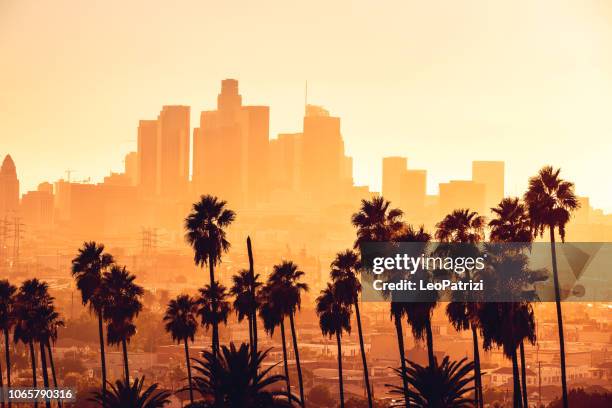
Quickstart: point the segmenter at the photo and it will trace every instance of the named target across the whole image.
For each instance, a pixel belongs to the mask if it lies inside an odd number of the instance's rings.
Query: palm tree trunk
[[[9,332],[7,328],[4,329],[5,351],[5,358],[7,374],[7,387],[10,388],[11,386],[11,364],[10,359],[9,338]],[[11,408],[11,402],[9,402],[7,407]]]
[[[519,376],[519,371],[516,350],[513,350],[512,355],[512,360],[513,382],[513,408],[522,408],[521,390],[521,386]]]
[[[341,340],[340,331],[337,331],[336,334],[338,353],[338,364],[339,382],[340,404],[340,408],[344,408],[344,393],[343,380],[342,359],[342,355]]]
[[[426,337],[428,354],[429,364],[430,368],[434,368],[436,364],[435,359],[433,348],[433,333],[431,323],[431,319],[429,316],[426,320]]]
[[[524,347],[524,343],[525,342],[521,341],[520,346],[520,352],[521,374],[522,391],[523,401],[523,408],[529,408],[528,401],[527,385],[526,370],[525,354]]]
[[[51,369],[53,384],[54,388],[57,388],[58,386],[56,373],[53,356],[52,349],[49,341],[48,340],[46,345],[48,352],[49,357],[49,361]],[[62,403],[61,399],[58,399],[58,406],[61,407]]]
[[[287,396],[289,404],[292,402],[291,393],[290,381],[288,365],[288,359],[287,354],[286,343],[284,323],[284,318],[281,318],[280,324],[281,332],[282,347],[283,351],[284,369],[286,378]]]
[[[398,343],[399,352],[400,356],[402,373],[403,391],[404,393],[405,407],[409,408],[410,404],[408,392],[408,385],[406,368],[405,353],[403,336],[403,332],[401,320],[402,317],[400,312],[394,312],[394,318]]]
[[[560,292],[558,274],[556,256],[555,237],[554,226],[549,226],[553,274],[555,293],[555,298],[560,348],[561,377],[562,387],[563,408],[568,408],[567,384],[566,377],[565,349],[563,323],[560,296]]]
[[[218,323],[215,319],[213,322],[212,345],[213,356],[217,357],[219,349],[219,338]],[[211,253],[209,256],[209,263],[208,261],[209,266],[210,282],[212,288],[216,283],[214,275],[214,258]],[[214,305],[215,311],[216,313],[216,305]]]
[[[248,323],[249,339],[249,344],[251,352],[252,352],[253,348],[253,328],[252,319],[252,315],[249,311],[249,314],[247,318]]]
[[[0,359],[0,394],[3,394],[4,392],[4,388],[3,373],[1,361]],[[0,406],[3,408],[5,408],[4,396],[3,398],[0,402],[1,403]]]
[[[251,303],[253,306],[253,310],[251,311],[252,337],[252,342],[251,346],[252,348],[253,360],[255,360],[257,355],[257,343],[258,339],[257,330],[257,311],[255,307],[256,303],[255,282],[254,263],[251,240],[250,237],[247,237],[247,249],[249,261],[249,272],[252,284],[251,291]]]
[[[472,332],[473,338],[473,344],[475,379],[476,390],[475,395],[476,396],[475,405],[482,408],[483,406],[482,386],[481,377],[481,372],[479,351],[478,340],[478,336],[475,325],[470,324]]]
[[[295,356],[296,360],[296,365],[298,377],[301,405],[303,408],[306,406],[305,401],[304,394],[303,381],[300,361],[299,354],[299,350],[298,346],[293,313],[290,313],[289,315],[294,351]]]
[[[368,402],[368,407],[372,408],[373,404],[369,379],[369,373],[368,369],[363,336],[359,305],[359,300],[357,299],[354,304],[357,324],[361,355],[364,374],[364,385],[365,385]]]
[[[44,388],[47,389],[49,388],[49,380],[47,367],[46,356],[45,346],[45,342],[40,342],[39,345],[40,345],[41,363],[41,367],[43,376],[43,380]],[[51,402],[49,398],[45,398],[45,404],[46,408],[51,408]]]
[[[124,363],[124,372],[126,383],[129,384],[129,369],[128,360],[127,343],[126,338],[122,339],[122,344]]]
[[[36,356],[34,346],[32,341],[30,341],[29,344],[32,372],[32,378],[33,388],[37,388],[36,367]],[[38,403],[36,400],[34,403],[34,408],[38,407]]]
[[[104,336],[103,327],[103,322],[102,309],[98,313],[98,320],[99,338],[101,358],[101,364],[102,386],[102,395],[104,399],[107,391],[107,382],[105,356]]]
[[[184,344],[186,360],[186,364],[188,376],[189,392],[190,399],[190,403],[193,404],[194,402],[193,393],[192,382],[191,367],[190,360],[188,343],[188,339],[186,337],[184,340]]]

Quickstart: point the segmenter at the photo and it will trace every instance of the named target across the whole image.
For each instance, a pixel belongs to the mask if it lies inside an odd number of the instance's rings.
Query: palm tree
[[[14,317],[15,317],[14,339],[15,343],[20,341],[29,347],[32,371],[32,385],[35,389],[37,385],[36,364],[36,356],[34,344],[38,339],[41,327],[41,309],[46,308],[52,299],[49,296],[47,284],[36,279],[30,279],[23,282],[18,291],[15,297]],[[48,378],[43,371],[45,386],[48,387]],[[38,406],[37,401],[34,406]]]
[[[219,344],[218,327],[220,323],[226,324],[231,309],[230,304],[227,300],[228,296],[227,289],[217,281],[211,285],[207,285],[199,289],[199,296],[196,300],[197,306],[197,314],[201,320],[201,324],[207,330],[212,326],[213,330],[212,343],[213,354],[217,352],[217,348]]]
[[[39,344],[44,385],[47,389],[49,386],[49,379],[46,353],[47,347],[49,351],[49,356],[52,362],[52,353],[49,345],[51,341],[57,338],[57,330],[65,324],[61,319],[53,304],[54,298],[47,294],[45,297],[46,299],[33,310],[32,319],[35,330],[35,338]],[[57,387],[57,382],[54,365],[50,367],[53,375],[54,386]],[[46,399],[47,406],[50,406],[50,400]],[[58,399],[58,404],[62,403]]]
[[[258,297],[257,292],[258,288],[258,275],[255,274],[254,269],[254,263],[252,247],[252,242],[250,236],[247,236],[247,251],[249,262],[249,268],[250,282],[254,283],[250,286],[251,292],[251,303],[253,307],[251,311],[252,337],[251,351],[254,359],[256,358],[258,349],[257,345],[258,341],[257,318]],[[259,286],[261,286],[260,282]]]
[[[496,207],[491,209],[495,217],[489,222],[490,230],[490,238],[492,242],[500,242],[513,243],[513,247],[506,250],[504,257],[513,256],[512,252],[515,252],[523,248],[529,248],[533,239],[530,220],[525,206],[517,197],[512,198],[504,198]],[[521,370],[521,381],[517,377],[518,371],[516,353],[516,343],[514,350],[507,350],[506,355],[513,361],[514,394],[515,404],[518,400],[518,395],[522,393],[522,404],[525,408],[529,407],[528,400],[523,339],[527,337],[530,341],[535,342],[535,325],[533,313],[529,304],[521,303],[513,305],[504,304],[498,305],[494,303],[485,305],[484,309],[494,308],[503,313],[490,321],[496,327],[502,322],[506,324],[513,321],[513,315],[523,316],[526,320],[519,321],[520,327],[513,327],[511,336],[517,338],[511,342],[517,342],[520,350]],[[523,281],[528,278],[528,274],[519,277]],[[522,392],[519,389],[519,383],[522,384]],[[478,314],[486,313],[485,309]]]
[[[175,299],[171,300],[168,305],[163,319],[165,323],[165,331],[171,334],[172,340],[178,343],[184,342],[185,354],[189,388],[190,402],[194,403],[193,395],[192,378],[189,351],[188,340],[194,341],[194,337],[197,330],[197,322],[196,318],[197,310],[197,304],[195,300],[187,295],[180,295]]]
[[[268,282],[276,289],[272,292],[278,296],[277,303],[281,309],[281,313],[289,318],[297,371],[301,406],[305,407],[303,380],[294,319],[296,312],[301,308],[301,293],[310,290],[307,284],[299,281],[305,274],[296,264],[291,261],[284,261],[273,267],[273,271],[269,277]]]
[[[431,320],[433,312],[436,306],[438,297],[437,294],[430,295],[418,302],[412,302],[405,304],[405,311],[408,322],[412,329],[413,336],[419,340],[426,339],[428,354],[428,358],[430,366],[434,367],[433,334]],[[425,252],[431,239],[431,235],[425,231],[422,225],[418,230],[409,224],[395,238],[397,242],[404,242],[411,243],[410,252],[420,254]],[[432,278],[426,270],[421,270],[414,273],[422,281],[428,281]]]
[[[169,397],[170,393],[166,391],[156,391],[159,386],[156,382],[143,391],[145,377],[141,378],[135,378],[133,383],[130,383],[128,379],[118,380],[114,384],[110,384],[110,392],[103,394],[95,392],[93,398],[89,400],[94,402],[105,408],[161,408],[170,402]]]
[[[246,407],[271,408],[292,407],[292,403],[280,399],[281,392],[268,389],[285,378],[280,375],[270,375],[276,364],[262,370],[261,366],[269,351],[258,352],[254,359],[249,346],[243,342],[238,348],[231,342],[229,347],[223,346],[218,357],[206,350],[203,354],[203,359],[194,359],[194,369],[197,373],[194,379],[196,390],[205,398],[212,399],[212,403],[206,406],[213,408],[239,408]],[[293,400],[297,399],[292,396]]]
[[[246,316],[249,326],[249,343],[252,349],[255,345],[255,338],[254,327],[256,323],[253,319],[259,307],[257,296],[252,295],[258,291],[262,284],[259,280],[259,275],[252,276],[250,270],[243,269],[236,274],[232,276],[233,284],[229,292],[234,298],[233,304],[233,308],[237,316],[239,322],[243,321]]]
[[[279,287],[268,281],[262,288],[260,294],[261,303],[259,311],[259,314],[263,322],[266,333],[272,336],[276,327],[280,327],[283,356],[283,361],[285,376],[287,402],[291,402],[292,398],[289,371],[288,366],[288,358],[286,344],[286,338],[284,322],[285,314],[283,313],[282,300],[277,294]]]
[[[98,319],[98,329],[100,349],[102,384],[102,394],[105,395],[107,382],[106,375],[106,368],[104,342],[103,319],[103,302],[99,295],[102,277],[102,275],[114,262],[112,255],[104,252],[104,245],[93,241],[89,242],[84,242],[77,255],[72,261],[72,275],[76,282],[77,289],[81,292],[81,296],[83,305],[89,305],[90,311],[96,315]]]
[[[409,367],[405,370],[400,368],[394,369],[397,375],[407,380],[415,391],[409,391],[409,398],[416,408],[465,408],[472,407],[472,401],[464,396],[475,388],[467,386],[475,379],[468,374],[474,371],[474,364],[470,362],[466,363],[466,359],[451,362],[446,355],[440,365],[429,366],[422,366],[413,362],[408,362]],[[403,389],[393,385],[387,385],[393,394],[404,395]],[[403,402],[392,406],[403,406]]]
[[[105,320],[108,321],[107,330],[107,340],[109,345],[117,345],[121,344],[123,353],[124,365],[125,382],[129,384],[129,369],[127,348],[127,344],[136,332],[136,327],[133,322],[134,318],[139,314],[142,309],[141,299],[145,290],[134,282],[136,277],[127,271],[126,266],[113,265],[109,271],[105,272],[102,278],[100,295],[104,302],[103,313]]]
[[[335,336],[337,341],[339,385],[340,399],[340,408],[344,408],[344,393],[342,363],[342,355],[341,338],[343,330],[350,334],[351,327],[350,322],[351,309],[336,292],[336,288],[331,284],[328,283],[326,289],[322,290],[320,295],[316,300],[316,312],[319,317],[319,324],[323,334],[330,337]]]
[[[47,322],[48,334],[46,337],[46,347],[48,352],[53,382],[53,386],[56,388],[58,387],[58,383],[51,344],[56,342],[58,337],[58,329],[64,326],[64,322],[60,319],[58,314],[50,316]],[[62,404],[62,401],[58,399],[58,404],[61,408]]]
[[[7,377],[7,387],[11,388],[11,364],[9,342],[9,334],[14,322],[14,317],[15,295],[17,288],[6,279],[0,280],[0,329],[4,336],[4,347]],[[0,385],[2,382],[2,369],[0,366]]]
[[[193,203],[192,210],[185,220],[185,227],[186,231],[185,238],[193,249],[194,253],[194,261],[196,265],[201,266],[209,265],[210,281],[210,287],[217,285],[214,273],[214,267],[221,262],[222,254],[230,249],[230,244],[226,239],[226,234],[225,229],[235,220],[235,212],[226,208],[226,201],[220,200],[216,197],[209,195],[202,195],[199,202]],[[219,346],[218,323],[213,322],[213,341],[212,348],[214,353],[218,352]]]
[[[331,269],[330,276],[334,284],[337,296],[341,299],[344,304],[350,307],[354,306],[357,325],[361,356],[364,375],[364,381],[369,408],[373,408],[373,403],[369,379],[369,374],[365,350],[359,304],[359,294],[362,288],[359,280],[357,276],[361,269],[361,262],[357,253],[352,250],[348,249],[343,252],[338,253],[331,265]]]
[[[556,306],[560,347],[561,375],[563,404],[564,408],[568,407],[565,355],[565,347],[559,282],[556,258],[555,235],[555,229],[558,229],[561,240],[565,242],[565,226],[569,222],[572,212],[579,208],[579,203],[574,193],[574,184],[559,177],[560,169],[554,169],[550,166],[544,166],[536,176],[530,178],[528,190],[524,195],[524,200],[527,206],[533,234],[542,236],[546,228],[549,230]]]
[[[375,197],[371,200],[362,200],[360,208],[357,212],[352,215],[351,220],[353,225],[357,230],[354,248],[361,248],[363,244],[370,242],[386,242],[393,241],[404,225],[401,219],[403,214],[401,210],[396,208],[390,208],[390,202],[381,197]],[[405,369],[405,354],[402,323],[402,319],[405,314],[404,304],[391,301],[391,317],[395,323],[401,365]],[[408,384],[405,380],[403,383],[406,408],[409,408],[408,388]],[[363,253],[361,255],[363,259]]]
[[[484,233],[485,219],[476,212],[465,209],[458,209],[445,216],[443,220],[436,225],[436,232],[435,237],[442,242],[447,243],[459,243],[472,245],[481,242],[484,238]],[[473,302],[467,302],[457,299],[447,305],[446,313],[451,323],[456,330],[463,330],[472,329],[475,377],[475,401],[477,406],[482,407],[484,403],[482,396],[482,387],[477,329],[476,312],[478,304]],[[460,248],[461,252],[466,248]]]

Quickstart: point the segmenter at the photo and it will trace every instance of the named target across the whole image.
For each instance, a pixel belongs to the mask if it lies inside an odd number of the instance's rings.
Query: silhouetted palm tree
[[[10,388],[12,383],[11,380],[11,364],[9,342],[9,334],[14,322],[14,315],[15,295],[17,288],[6,279],[0,280],[0,329],[4,336],[4,347],[7,377],[7,387]],[[0,386],[2,386],[2,369],[0,366]]]
[[[375,197],[370,200],[362,200],[360,208],[358,212],[353,214],[351,219],[353,226],[357,228],[357,237],[354,246],[357,249],[362,243],[369,242],[385,242],[392,241],[397,233],[403,228],[403,224],[401,220],[403,213],[400,209],[394,208],[389,208],[390,202],[381,197]]]
[[[194,403],[193,392],[192,377],[189,352],[188,340],[194,341],[194,337],[197,330],[197,322],[196,318],[197,312],[197,304],[195,300],[187,295],[180,295],[175,299],[171,300],[168,305],[163,319],[165,323],[165,330],[171,334],[172,339],[178,343],[184,342],[185,354],[189,388],[190,402]]]
[[[54,298],[47,294],[45,300],[33,310],[32,317],[33,323],[35,330],[35,336],[36,340],[39,344],[44,386],[48,389],[50,384],[49,380],[46,354],[46,350],[52,338],[57,338],[57,328],[63,326],[64,324],[55,308],[53,303]],[[54,367],[52,367],[53,378],[55,387],[57,383],[54,372]],[[50,400],[46,400],[46,405],[50,407]],[[50,352],[48,356],[53,356]]]
[[[470,374],[474,369],[474,365],[471,361],[467,363],[465,358],[459,361],[450,362],[447,355],[440,365],[428,366],[422,366],[416,363],[408,361],[409,367],[405,370],[400,368],[394,369],[398,376],[406,379],[414,389],[409,391],[409,398],[416,408],[468,408],[473,406],[473,402],[464,396],[475,388],[467,386],[475,379]],[[391,393],[403,396],[404,392],[400,386],[386,385],[391,388]],[[392,406],[404,406],[403,402]]]
[[[230,304],[227,299],[228,295],[227,289],[217,281],[212,285],[207,285],[199,289],[199,296],[196,300],[198,307],[197,314],[201,320],[201,324],[207,330],[211,327],[213,328],[212,345],[213,354],[219,345],[218,328],[220,323],[226,324],[231,309]]]
[[[565,242],[565,226],[569,222],[572,212],[579,208],[579,203],[574,193],[574,184],[559,177],[560,169],[554,169],[550,166],[544,166],[537,175],[530,178],[528,190],[524,195],[524,200],[526,204],[531,222],[533,236],[542,235],[547,227],[549,231],[552,259],[553,275],[560,347],[561,376],[563,404],[564,408],[568,408],[564,335],[559,282],[556,258],[555,235],[555,229],[558,229],[561,240]]]
[[[247,317],[249,328],[249,345],[254,348],[254,325],[256,323],[253,319],[259,307],[257,296],[253,297],[253,292],[257,292],[262,284],[259,280],[259,275],[252,276],[250,270],[243,269],[236,274],[232,276],[233,284],[229,291],[230,295],[234,297],[233,308],[240,323]]]
[[[30,279],[23,282],[18,291],[15,297],[14,318],[15,316],[14,339],[16,343],[20,341],[29,347],[32,370],[32,385],[35,389],[37,385],[36,364],[36,356],[34,344],[37,340],[41,327],[41,309],[47,307],[51,300],[48,291],[48,285],[36,279]],[[45,386],[48,386],[48,376],[45,380]],[[46,378],[46,373],[42,373]],[[34,406],[38,406],[37,401]]]
[[[283,356],[283,362],[285,375],[284,377],[286,385],[286,393],[288,402],[292,401],[291,387],[288,366],[288,358],[286,344],[286,339],[284,323],[285,316],[283,310],[282,299],[275,293],[280,289],[269,280],[262,288],[260,294],[261,303],[259,313],[264,325],[264,329],[271,337],[276,327],[280,327]]]
[[[481,316],[488,313],[488,309],[494,309],[490,321],[497,329],[502,330],[501,324],[507,325],[512,323],[514,316],[522,316],[526,319],[519,322],[519,327],[512,327],[511,337],[516,338],[505,340],[513,343],[517,342],[520,350],[521,370],[521,381],[518,380],[518,364],[516,356],[516,343],[514,350],[505,350],[506,357],[513,359],[514,399],[516,405],[519,394],[522,394],[522,407],[528,407],[525,361],[523,339],[526,338],[533,342],[535,341],[535,325],[533,313],[529,304],[522,302],[514,305],[489,303],[483,306],[479,312]],[[526,207],[518,198],[503,198],[498,206],[491,209],[495,217],[489,222],[490,230],[490,238],[492,242],[499,242],[512,243],[511,247],[505,248],[504,257],[512,256],[523,248],[530,248],[533,238],[530,221]],[[520,277],[524,283],[528,279],[528,273]],[[522,383],[522,392],[518,389]],[[484,321],[480,316],[481,325]],[[485,338],[485,346],[488,340]]]
[[[58,384],[52,349],[51,344],[56,342],[58,337],[58,329],[64,326],[64,321],[60,319],[58,313],[48,320],[48,334],[46,343],[46,347],[48,352],[53,382],[53,386],[57,389]],[[58,399],[58,404],[60,407],[63,405],[62,401]]]
[[[252,246],[252,242],[250,236],[247,236],[247,251],[249,263],[249,268],[250,282],[255,283],[250,286],[251,292],[251,303],[253,307],[251,311],[251,330],[252,334],[251,351],[254,360],[256,358],[258,350],[258,324],[257,320],[258,300],[258,275],[255,274],[254,267],[254,260]],[[259,286],[261,286],[260,282]]]
[[[281,309],[282,314],[289,317],[292,338],[297,370],[301,405],[305,408],[304,390],[302,373],[296,332],[294,319],[296,312],[301,308],[301,293],[310,290],[307,284],[299,281],[304,277],[305,273],[299,269],[297,265],[291,261],[284,261],[273,267],[273,271],[269,277],[268,282],[275,287],[274,294],[278,296],[277,303]]]
[[[143,390],[145,377],[140,378],[135,378],[133,383],[130,383],[128,379],[118,380],[114,384],[110,384],[110,391],[106,394],[95,392],[93,397],[90,401],[98,403],[103,408],[161,408],[170,402],[169,397],[170,393],[166,391],[157,391],[159,384],[155,383]]]
[[[194,369],[197,373],[194,377],[194,383],[197,391],[205,398],[212,399],[211,403],[203,405],[213,408],[240,408],[244,407],[263,408],[271,408],[292,407],[291,403],[280,399],[281,392],[268,389],[285,378],[280,375],[270,375],[271,370],[275,368],[275,364],[263,370],[261,366],[269,351],[258,352],[254,359],[248,345],[244,343],[237,347],[231,342],[229,347],[223,346],[218,357],[206,350],[203,354],[203,360],[195,359]]]
[[[336,292],[336,288],[331,284],[328,283],[326,289],[322,290],[320,295],[316,300],[316,312],[319,317],[319,324],[323,334],[330,337],[335,336],[337,341],[339,386],[340,398],[340,408],[344,408],[344,393],[342,363],[342,355],[341,338],[343,330],[350,334],[351,327],[350,322],[351,309]]]
[[[117,265],[113,265],[110,270],[104,273],[101,284],[101,297],[104,302],[103,312],[104,318],[108,321],[107,330],[107,340],[109,345],[117,345],[121,344],[123,353],[125,381],[129,384],[129,369],[127,345],[131,338],[136,332],[136,328],[133,321],[138,315],[142,309],[142,304],[141,299],[145,290],[134,282],[136,277],[128,272],[125,266],[121,267]]]
[[[422,301],[416,302],[411,302],[404,305],[407,320],[412,329],[413,336],[419,340],[425,339],[427,345],[429,364],[434,367],[433,335],[431,323],[432,315],[437,303],[438,297],[437,292],[433,295],[429,294]],[[410,253],[421,254],[425,252],[431,239],[431,235],[425,231],[422,225],[418,230],[409,224],[395,238],[397,242],[406,242],[417,246],[410,248]],[[421,270],[415,271],[414,276],[423,282],[430,281],[432,278],[429,271]]]
[[[214,274],[214,267],[221,262],[222,254],[229,250],[230,244],[226,239],[226,234],[225,229],[235,220],[235,212],[226,208],[226,201],[220,200],[216,197],[209,195],[202,195],[199,202],[193,203],[192,210],[185,220],[186,240],[191,246],[194,252],[194,263],[199,266],[209,265],[210,284],[211,288],[217,284]],[[219,345],[218,323],[213,322],[213,345],[213,353],[218,353]],[[217,305],[211,304],[214,308]]]
[[[98,326],[101,362],[102,386],[102,395],[106,392],[107,381],[104,342],[103,319],[103,302],[99,295],[101,285],[102,275],[114,262],[112,255],[104,252],[104,245],[93,241],[89,242],[84,242],[77,255],[72,261],[72,275],[76,282],[77,289],[81,292],[82,301],[83,305],[89,305],[90,311],[94,313],[98,319]]]
[[[373,403],[369,378],[369,374],[365,350],[360,312],[359,303],[359,294],[362,288],[359,280],[357,277],[362,267],[358,254],[350,249],[339,253],[331,264],[331,269],[330,276],[334,284],[337,296],[341,299],[344,304],[350,307],[354,306],[358,331],[358,335],[364,375],[364,382],[369,408],[373,408]]]
[[[473,244],[481,242],[484,238],[484,234],[485,218],[468,209],[458,209],[449,214],[440,222],[436,226],[437,230],[435,235],[436,239],[446,243],[452,243]],[[474,302],[467,302],[459,300],[455,300],[447,305],[446,313],[451,323],[456,330],[463,330],[472,329],[475,377],[475,401],[477,406],[482,407],[484,403],[482,395],[482,388],[477,327],[477,316],[476,312],[478,304]],[[463,252],[465,248],[458,249]],[[468,278],[466,271],[466,278]]]

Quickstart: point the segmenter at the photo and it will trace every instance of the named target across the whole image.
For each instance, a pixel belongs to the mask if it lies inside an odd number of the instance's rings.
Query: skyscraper
[[[383,157],[382,182],[382,193],[384,198],[392,203],[393,206],[398,207],[401,205],[401,194],[403,179],[407,170],[407,158],[395,156],[393,157]]]
[[[140,120],[138,128],[138,184],[143,192],[148,195],[155,194],[157,185],[157,120]]]
[[[323,198],[331,199],[345,188],[349,187],[349,181],[353,177],[347,173],[347,163],[344,148],[344,143],[340,129],[340,118],[331,116],[328,111],[319,106],[307,105],[303,128],[302,151],[302,163],[301,182],[303,190],[314,199]]]
[[[193,185],[199,193],[206,192],[216,194],[234,206],[250,205],[255,204],[266,197],[268,188],[269,109],[267,106],[242,106],[242,99],[238,89],[238,81],[231,79],[222,80],[221,91],[217,99],[217,110],[201,112],[200,127],[194,130]]]
[[[7,216],[18,211],[19,203],[19,182],[16,171],[16,167],[10,155],[6,155],[0,168],[0,216]]]
[[[471,180],[453,180],[447,183],[439,183],[439,193],[440,217],[443,217],[456,209],[469,209],[477,212],[481,215],[487,216],[487,209],[485,205],[485,195],[486,189],[484,184],[475,182]]]
[[[427,175],[426,170],[415,170],[409,169],[404,172],[401,181],[400,200],[399,202],[401,207],[405,212],[407,217],[411,222],[420,223],[424,223],[424,214],[426,198],[426,181]]]
[[[474,182],[484,184],[485,188],[485,203],[486,211],[488,212],[490,208],[497,206],[504,196],[504,161],[472,161],[472,179]]]
[[[190,136],[190,106],[173,105],[163,107],[158,117],[157,139],[156,188],[158,194],[165,197],[182,197],[188,192],[189,180]]]

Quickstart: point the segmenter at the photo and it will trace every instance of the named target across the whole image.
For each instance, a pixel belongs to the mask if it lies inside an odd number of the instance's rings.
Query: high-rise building
[[[401,179],[400,201],[399,201],[401,209],[404,211],[407,219],[414,223],[424,223],[424,214],[426,199],[426,183],[427,175],[426,170],[412,170],[410,169],[405,171]]]
[[[21,215],[25,224],[30,228],[40,228],[49,227],[53,223],[54,205],[53,186],[49,183],[41,183],[36,191],[30,191],[23,195],[21,202]]]
[[[157,120],[140,120],[138,128],[138,184],[144,193],[150,195],[156,193],[157,179]]]
[[[131,152],[126,155],[124,161],[124,173],[129,180],[131,186],[136,186],[138,182],[138,152]]]
[[[496,207],[503,198],[504,196],[504,161],[472,161],[472,179],[474,182],[484,184],[485,188],[485,201],[486,213],[488,214],[490,208]]]
[[[382,182],[382,191],[383,197],[397,207],[401,205],[401,192],[403,179],[407,170],[407,158],[395,156],[393,157],[383,157]]]
[[[6,216],[18,211],[19,203],[19,182],[16,171],[16,167],[10,155],[6,155],[0,168],[0,216]]]
[[[234,206],[252,205],[266,198],[268,189],[269,110],[268,106],[242,106],[242,99],[238,89],[238,81],[226,78],[222,83],[221,90],[217,100],[217,110],[201,112],[200,126],[194,130],[193,185],[198,192],[209,192],[219,196]]]
[[[352,180],[352,175],[347,174],[347,163],[344,148],[344,144],[340,129],[340,118],[330,116],[328,111],[319,106],[307,105],[304,119],[302,149],[302,163],[301,182],[303,190],[314,199],[322,198],[331,199],[338,195],[339,191],[346,190],[350,187],[349,180]]]
[[[156,191],[159,195],[166,197],[183,197],[188,191],[189,184],[190,150],[190,106],[173,105],[163,107],[158,117],[157,135]]]
[[[439,183],[439,202],[440,218],[456,209],[469,209],[477,212],[481,215],[487,215],[485,204],[485,197],[486,189],[484,184],[475,182],[471,180],[454,180],[447,183]]]
[[[287,134],[279,134],[277,138],[270,140],[269,152],[270,164],[269,171],[270,169],[269,177],[271,188],[275,190],[296,191],[300,189],[301,150],[302,133]]]

